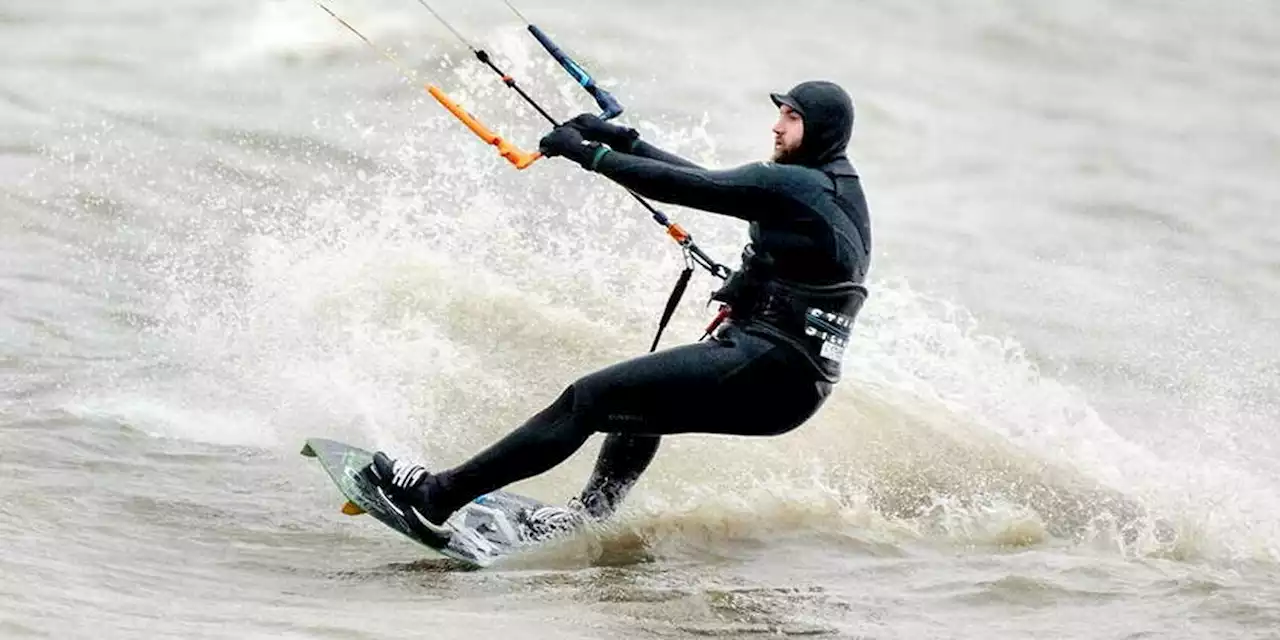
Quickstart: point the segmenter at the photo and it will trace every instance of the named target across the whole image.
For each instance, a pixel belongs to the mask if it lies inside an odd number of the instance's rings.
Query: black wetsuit
[[[786,163],[756,163],[725,171],[710,171],[640,141],[596,156],[593,169],[645,197],[749,220],[751,244],[744,256],[744,266],[722,293],[734,311],[711,339],[635,358],[582,377],[568,386],[557,400],[494,445],[458,467],[435,474],[431,508],[435,516],[447,515],[475,497],[551,469],[577,451],[593,433],[609,433],[581,499],[592,515],[609,514],[653,458],[661,436],[689,432],[758,436],[779,435],[803,423],[821,406],[839,375],[839,360],[848,326],[866,294],[861,286],[869,265],[870,235],[866,204],[856,172],[845,157],[854,112],[846,94],[828,83],[805,83],[774,101],[792,105],[803,113],[805,132],[799,152]],[[814,309],[811,295],[837,300],[830,313]],[[841,335],[835,356],[825,351],[828,330]]]

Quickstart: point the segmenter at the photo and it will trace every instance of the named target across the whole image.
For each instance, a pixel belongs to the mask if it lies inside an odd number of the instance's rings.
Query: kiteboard
[[[566,527],[563,523],[550,527],[534,515],[542,508],[560,509],[532,498],[504,491],[497,491],[481,496],[457,511],[445,524],[453,532],[445,545],[416,533],[403,516],[384,499],[365,472],[373,457],[370,451],[332,440],[313,438],[306,441],[300,454],[316,459],[348,501],[341,509],[344,514],[355,516],[367,513],[383,524],[429,549],[438,555],[464,563],[474,568],[486,567],[506,555],[569,532],[573,527]]]

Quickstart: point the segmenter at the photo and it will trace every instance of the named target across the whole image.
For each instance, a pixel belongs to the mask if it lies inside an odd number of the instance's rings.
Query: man
[[[711,171],[638,140],[638,132],[584,114],[550,132],[539,144],[543,155],[564,157],[654,200],[701,209],[750,221],[750,244],[744,249],[742,266],[713,297],[729,306],[728,318],[708,340],[639,357],[592,373],[572,383],[554,402],[491,447],[456,468],[433,474],[417,464],[392,460],[380,451],[367,471],[386,497],[421,534],[444,543],[450,530],[442,525],[455,510],[481,495],[549,470],[569,457],[596,431],[608,434],[586,487],[568,510],[552,509],[547,519],[576,520],[579,510],[596,519],[610,515],[655,455],[661,436],[688,432],[756,436],[783,434],[815,414],[837,381],[852,323],[867,294],[863,284],[870,261],[870,234],[867,207],[858,176],[846,156],[854,115],[852,100],[839,86],[828,82],[804,82],[784,94],[770,94],[779,111],[772,160],[723,171]]]

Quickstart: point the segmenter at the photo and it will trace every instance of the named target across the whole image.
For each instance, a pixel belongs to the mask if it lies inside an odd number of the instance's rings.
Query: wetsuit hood
[[[851,98],[838,84],[825,81],[807,81],[797,85],[785,94],[774,93],[769,95],[776,106],[786,105],[799,113],[804,122],[804,132],[800,147],[796,153],[786,158],[783,162],[817,168],[844,157],[851,137],[854,118],[854,106]]]

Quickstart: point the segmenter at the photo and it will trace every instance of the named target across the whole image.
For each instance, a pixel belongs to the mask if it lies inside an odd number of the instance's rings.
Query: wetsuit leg
[[[578,498],[586,510],[593,518],[603,518],[612,514],[653,459],[660,443],[660,436],[619,433],[611,433],[606,438],[598,455],[592,474]]]
[[[728,326],[716,339],[654,353],[608,367],[574,382],[549,406],[515,430],[464,464],[436,475],[433,503],[445,516],[476,497],[512,483],[545,472],[568,458],[595,432],[637,436],[657,436],[692,432],[760,436],[781,434],[801,424],[819,408],[831,386],[814,380],[811,366],[794,350]],[[622,468],[614,478],[638,474],[649,460],[630,469]],[[651,458],[656,441],[651,441],[644,457]]]

